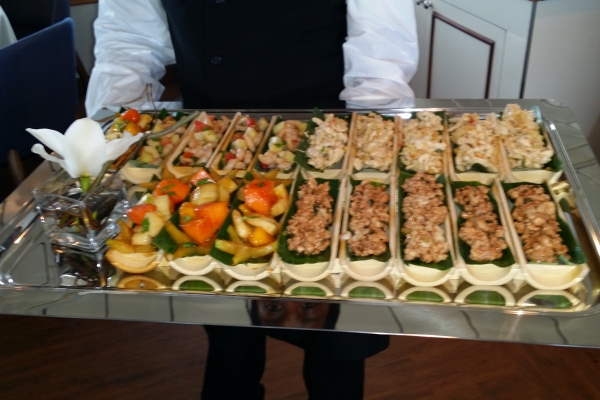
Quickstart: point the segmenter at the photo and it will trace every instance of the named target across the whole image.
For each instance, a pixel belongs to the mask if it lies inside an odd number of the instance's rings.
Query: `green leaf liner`
[[[208,292],[209,292],[214,290],[213,286],[206,282],[201,280],[189,280],[184,282],[179,286],[179,290],[199,291]]]
[[[406,168],[405,167],[401,160],[401,152],[402,148],[401,147],[398,153],[397,163],[399,167],[400,171],[406,171],[411,173],[415,173],[418,171],[414,171]],[[442,124],[444,125],[447,123],[448,119],[448,115],[443,111],[438,111],[440,112],[434,112],[434,114],[440,116],[442,119]],[[417,117],[417,112],[412,112],[411,114],[411,118],[409,119],[416,119]],[[402,141],[402,147],[404,144],[404,138]],[[441,134],[439,135],[443,135],[443,131],[439,133]]]
[[[551,308],[558,309],[564,309],[571,308],[573,305],[569,299],[564,296],[560,295],[546,295],[538,294],[527,299],[527,303],[535,305],[539,307]]]
[[[238,208],[239,205],[245,203],[239,199],[237,195],[235,195],[228,215],[220,229],[217,231],[216,239],[218,239],[230,241],[231,239],[226,229],[232,224],[232,211]],[[214,242],[209,253],[209,255],[221,263],[232,266],[233,255],[222,251],[216,248]],[[258,263],[268,263],[274,255],[270,254],[263,257],[250,259],[249,263],[253,264]],[[237,191],[243,190],[243,186],[241,186]],[[248,263],[240,263],[244,265]]]
[[[495,291],[478,290],[467,295],[465,299],[465,303],[470,304],[484,305],[499,306],[505,306],[506,302],[505,298],[499,293]]]
[[[498,260],[486,261],[475,261],[470,258],[470,253],[471,247],[459,237],[457,237],[458,247],[460,253],[465,262],[470,265],[493,264],[501,268],[505,268],[514,265],[515,259],[509,246],[503,250],[502,258]],[[469,186],[486,186],[491,189],[488,195],[493,206],[493,212],[499,217],[498,220],[501,223],[497,202],[491,190],[492,185],[483,185],[482,183],[476,182],[457,181],[455,182],[451,182],[452,193],[454,197],[457,189]],[[457,217],[457,229],[458,229],[467,221],[459,215],[464,209],[460,204],[455,203],[460,211]],[[505,233],[505,238],[508,234],[508,229],[504,227]]]
[[[415,291],[406,296],[406,300],[413,301],[435,302],[440,303],[444,301],[442,297],[436,293],[429,291]]]
[[[282,228],[278,240],[278,247],[277,251],[280,257],[284,262],[297,265],[306,264],[312,264],[322,262],[329,262],[331,255],[331,246],[317,255],[305,255],[299,254],[289,249],[287,242],[288,236],[286,233],[286,229],[291,218],[297,211],[296,203],[298,199],[298,190],[306,181],[303,175],[299,174],[296,181],[289,210],[283,222]],[[326,182],[330,183],[330,189],[329,194],[333,197],[332,209],[335,214],[340,185],[340,180],[334,179],[326,179],[316,178],[317,183],[322,184]],[[333,235],[331,239],[333,240]]]
[[[369,172],[384,173],[389,172],[389,168],[387,171],[381,171],[377,169],[368,167],[365,167],[364,169],[358,170],[354,168],[352,170],[354,174],[358,173]],[[374,113],[383,117],[383,120],[388,121],[395,121],[395,117],[393,116],[386,116],[379,113],[375,111],[370,111],[372,112],[367,112],[362,115],[367,115],[371,113]]]
[[[310,171],[323,171],[318,169],[317,169],[308,163],[309,160],[305,152],[310,146],[310,141],[309,136],[314,134],[315,129],[318,125],[312,121],[312,117],[316,117],[322,120],[325,120],[325,115],[322,111],[315,107],[311,118],[308,122],[306,131],[301,140],[296,152],[295,162],[304,169]],[[344,161],[344,156],[338,163],[326,169],[341,169]],[[350,129],[351,115],[336,115],[338,118],[346,120]],[[349,135],[349,129],[348,130]]]
[[[398,190],[399,194],[398,201],[399,229],[399,239],[400,254],[403,255],[405,246],[404,241],[406,235],[402,234],[402,227],[405,222],[402,211],[402,201],[404,197],[402,186],[405,180],[414,177],[415,174],[405,171],[400,173],[398,180]],[[453,267],[452,257],[449,250],[448,257],[444,260],[437,263],[425,263],[419,260],[412,260],[408,261],[403,258],[402,259],[405,264],[411,264],[445,271]],[[442,173],[436,180],[437,183],[446,184],[445,176]],[[446,205],[448,208],[448,199],[446,199]],[[452,243],[448,243],[449,247],[452,246]]]
[[[234,292],[239,293],[251,293],[262,294],[266,294],[267,292],[264,288],[257,286],[237,286],[234,290]]]
[[[348,294],[348,297],[353,298],[364,298],[381,299],[385,299],[385,294],[379,289],[374,287],[362,286],[353,288]]]
[[[317,287],[304,286],[300,286],[295,288],[291,291],[292,296],[293,295],[304,296],[315,296],[324,297],[328,294],[322,289]]]
[[[259,150],[259,154],[264,155],[268,151],[269,147],[269,139],[274,136],[277,136],[273,132],[272,128],[269,135],[263,144],[262,148]],[[267,169],[269,168],[263,168],[258,158],[257,158],[255,163],[254,170],[263,173],[270,172],[273,168]],[[297,165],[294,161],[294,163],[289,171],[280,171],[286,173],[291,173],[296,170]],[[278,117],[273,125],[273,127],[285,119]]]
[[[560,265],[583,264],[587,262],[585,254],[579,245],[574,234],[569,226],[557,213],[556,217],[559,225],[560,231],[558,232],[564,243],[569,249],[568,253],[572,260],[567,260],[563,257],[559,257],[559,263],[534,262],[527,260],[528,263],[544,264],[553,265],[560,264]],[[552,195],[546,182],[539,184],[524,182],[517,182],[515,183],[501,183],[510,209],[511,217],[512,219],[512,212],[514,205],[507,193],[510,189],[523,185],[538,185],[543,187],[546,194]],[[557,208],[561,206],[556,205]]]
[[[346,253],[349,259],[353,262],[357,261],[376,260],[380,262],[387,262],[392,258],[389,242],[386,245],[386,251],[380,255],[374,256],[358,256],[354,255],[350,249],[349,245],[346,240]],[[348,194],[348,199],[353,194],[354,188],[360,184],[363,180],[350,179],[351,189],[351,193]],[[378,186],[385,185],[389,188],[389,184],[383,184],[379,182],[371,182],[374,186]],[[388,227],[388,231],[390,226],[392,222],[391,219]],[[390,208],[394,205],[390,204]],[[348,209],[350,205],[348,202]]]

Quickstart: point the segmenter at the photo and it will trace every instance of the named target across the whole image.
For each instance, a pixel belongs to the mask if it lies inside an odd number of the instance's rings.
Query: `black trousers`
[[[202,394],[202,400],[224,399],[247,400],[264,399],[264,388],[260,383],[265,367],[266,336],[268,335],[303,348],[305,352],[303,375],[310,400],[330,399],[341,399],[350,400],[363,398],[365,359],[387,348],[389,344],[389,336],[378,335],[332,332],[271,329],[247,327],[204,326],[210,340]]]

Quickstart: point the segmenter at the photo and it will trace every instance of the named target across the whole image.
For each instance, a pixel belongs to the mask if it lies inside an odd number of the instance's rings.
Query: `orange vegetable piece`
[[[198,181],[202,180],[206,180],[210,182],[216,183],[216,182],[212,177],[205,169],[201,168],[197,171],[197,172],[193,174],[189,182],[195,185],[196,185]]]
[[[266,232],[263,228],[259,227],[255,227],[249,236],[248,240],[252,245],[257,247],[265,245],[274,242],[275,238]]]
[[[168,195],[175,205],[176,204],[183,202],[187,197],[191,189],[189,185],[182,182],[177,179],[166,179],[159,182],[155,189],[153,193],[153,196]]]
[[[244,202],[249,208],[261,214],[268,215],[270,214],[271,207],[275,204],[278,199],[274,191],[274,181],[254,179],[252,182],[244,186]]]
[[[121,114],[121,118],[130,122],[136,123],[139,122],[140,118],[140,114],[137,110],[130,108],[125,111]]]
[[[181,217],[182,211],[180,207],[180,227],[185,233],[193,239],[193,241],[200,245],[204,244],[211,239],[222,225],[227,217],[229,210],[228,204],[224,202],[213,202],[199,206],[195,208],[195,218],[186,222]],[[189,212],[187,204],[184,210],[185,216]]]
[[[145,217],[146,213],[153,211],[157,209],[156,205],[152,204],[140,204],[133,207],[127,211],[127,213],[132,222],[138,225],[142,224]]]
[[[143,130],[140,126],[133,122],[130,122],[125,126],[124,131],[131,133],[134,136],[141,132],[143,132]]]

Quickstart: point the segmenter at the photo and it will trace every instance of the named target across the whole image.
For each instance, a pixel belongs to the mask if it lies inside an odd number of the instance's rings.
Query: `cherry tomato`
[[[194,157],[194,153],[189,151],[185,151],[187,152],[184,152],[183,156],[186,158],[190,158]]]
[[[211,126],[207,124],[200,121],[194,121],[195,125],[195,131],[198,132],[208,130],[212,129],[211,128]]]
[[[137,110],[130,108],[125,111],[121,114],[121,118],[131,122],[135,123],[139,122],[140,118],[140,114]]]
[[[231,160],[236,158],[236,155],[234,153],[228,152],[225,155],[225,161],[227,162]]]
[[[256,179],[244,186],[244,201],[247,206],[254,211],[262,214],[269,215],[272,207],[278,200],[274,190],[274,181]]]
[[[188,195],[191,189],[189,185],[182,182],[177,179],[166,179],[159,182],[155,189],[153,193],[154,196],[164,195],[168,195],[175,205],[184,201]]]
[[[146,213],[157,210],[157,206],[153,204],[140,204],[133,207],[127,211],[127,213],[132,222],[138,225],[142,224],[145,217]]]

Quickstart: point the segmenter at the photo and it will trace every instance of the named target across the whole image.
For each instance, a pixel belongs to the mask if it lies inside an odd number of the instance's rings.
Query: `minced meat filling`
[[[367,181],[363,181],[356,186],[353,193],[350,198],[350,203],[349,214],[351,218],[349,222],[349,229],[352,235],[348,241],[349,248],[352,253],[357,256],[374,256],[382,254],[387,250],[388,236],[388,228],[390,219],[389,210],[389,205],[390,195],[385,191],[386,185],[376,186]]]
[[[298,199],[296,203],[297,210],[293,217],[289,221],[286,231],[289,237],[287,240],[288,248],[300,254],[309,255],[318,255],[330,246],[331,238],[331,234],[329,227],[332,222],[332,205],[333,199],[329,193],[330,189],[329,181],[319,185],[314,178],[309,178],[300,188],[298,192]]]

